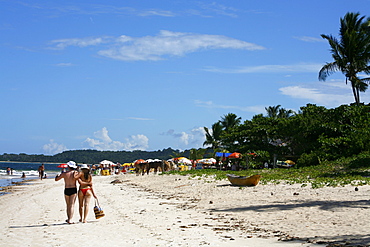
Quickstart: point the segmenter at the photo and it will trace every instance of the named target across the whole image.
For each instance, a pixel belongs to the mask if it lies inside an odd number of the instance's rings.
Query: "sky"
[[[360,12],[361,16],[370,17],[370,0],[313,0],[309,1],[267,0],[260,1],[242,0],[197,1],[187,0],[70,0],[56,1],[34,0],[0,0],[0,76],[1,118],[0,153],[18,153],[51,155],[65,151],[87,149],[121,151],[141,150],[154,151],[169,148],[183,150],[202,147],[205,139],[204,127],[209,127],[228,113],[234,113],[244,121],[249,120],[256,114],[266,114],[266,107],[279,105],[283,108],[296,111],[310,103],[331,108],[355,102],[350,85],[346,85],[344,76],[339,72],[332,75],[324,82],[318,80],[318,72],[325,63],[332,61],[328,43],[319,35],[328,34],[338,37],[339,19],[349,12]],[[370,97],[369,92],[361,93],[361,102],[369,103]]]

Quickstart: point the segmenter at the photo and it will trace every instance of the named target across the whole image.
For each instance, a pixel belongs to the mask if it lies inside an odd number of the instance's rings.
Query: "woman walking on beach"
[[[79,193],[78,191],[79,206],[80,222],[86,223],[86,219],[89,209],[89,205],[91,197],[92,195],[95,199],[97,198],[94,192],[92,185],[92,176],[89,168],[86,164],[82,164],[80,168],[81,168],[81,172],[80,172],[78,177],[78,181],[80,184]]]

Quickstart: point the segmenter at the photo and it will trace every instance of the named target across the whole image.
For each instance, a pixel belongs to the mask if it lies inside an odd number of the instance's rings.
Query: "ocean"
[[[37,163],[15,162],[0,162],[0,196],[6,193],[1,191],[3,187],[14,185],[16,183],[39,178],[38,167],[44,164],[47,179],[54,179],[57,173],[61,172],[62,169],[57,167],[61,163]],[[13,170],[9,175],[7,171],[8,166]],[[26,178],[21,178],[23,172],[26,176]]]

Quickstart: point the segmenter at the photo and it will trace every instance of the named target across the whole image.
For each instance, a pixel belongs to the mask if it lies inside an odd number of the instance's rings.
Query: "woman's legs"
[[[78,192],[79,208],[79,213],[80,217],[79,221],[82,222],[83,216],[83,210],[84,202],[83,204],[84,198],[84,197],[83,193],[79,190]]]
[[[88,214],[89,209],[89,205],[92,194],[91,190],[88,190],[86,193],[85,197],[84,195],[84,214],[83,223],[86,223],[86,218]]]
[[[80,190],[78,193],[79,202],[79,206],[80,222],[86,223],[86,219],[89,209],[89,205],[92,194],[91,190],[88,190],[84,196]]]

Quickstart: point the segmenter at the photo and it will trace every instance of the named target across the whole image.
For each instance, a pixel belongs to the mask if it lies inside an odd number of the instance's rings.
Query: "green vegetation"
[[[41,155],[13,154],[9,154],[5,153],[2,155],[0,155],[0,161],[7,161],[30,162],[46,162],[65,163],[72,160],[78,163],[96,164],[104,160],[109,160],[114,162],[125,163],[129,163],[135,160],[139,159],[143,159],[156,158],[165,160],[170,158],[174,155],[185,156],[189,156],[189,151],[182,152],[169,148],[161,150],[155,151],[143,151],[139,150],[133,151],[109,151],[87,150],[73,150],[65,151],[61,153],[53,155]]]
[[[328,109],[322,106],[318,106],[310,104],[300,108],[299,112],[293,115],[287,114],[278,115],[269,113],[266,117],[261,114],[255,116],[250,120],[234,124],[226,130],[223,126],[220,121],[212,126],[222,126],[214,129],[218,131],[214,135],[210,130],[206,131],[206,140],[205,145],[211,145],[214,152],[239,152],[245,157],[241,162],[242,166],[251,168],[260,167],[264,162],[273,163],[275,157],[280,160],[284,160],[289,159],[295,161],[300,167],[307,166],[318,165],[326,161],[333,161],[337,159],[353,156],[370,150],[370,105],[359,104],[347,105],[343,105],[332,109]],[[288,112],[278,106],[267,108],[268,111],[272,109],[276,112]],[[251,152],[255,155],[250,156]]]
[[[364,16],[360,17],[360,13],[347,13],[340,21],[339,38],[334,37],[331,35],[320,35],[327,40],[331,48],[331,53],[334,61],[323,66],[319,73],[319,79],[325,81],[328,76],[337,71],[342,72],[346,78],[346,82],[350,81],[355,101],[356,104],[360,104],[360,96],[359,92],[366,92],[370,78],[361,78],[358,74],[363,73],[369,74],[370,72],[369,64],[370,58],[370,17],[366,21]]]
[[[211,177],[217,180],[227,179],[226,174],[230,173],[242,176],[249,176],[257,174],[262,175],[261,184],[274,183],[276,184],[284,182],[290,184],[301,184],[302,187],[310,185],[313,188],[318,188],[326,186],[340,186],[351,185],[358,186],[370,184],[370,152],[365,152],[353,157],[339,159],[335,161],[328,161],[316,166],[291,168],[289,169],[252,169],[240,171],[225,171],[213,169],[205,169],[182,171],[172,171],[165,174],[172,174],[189,175],[193,178],[207,178]]]

